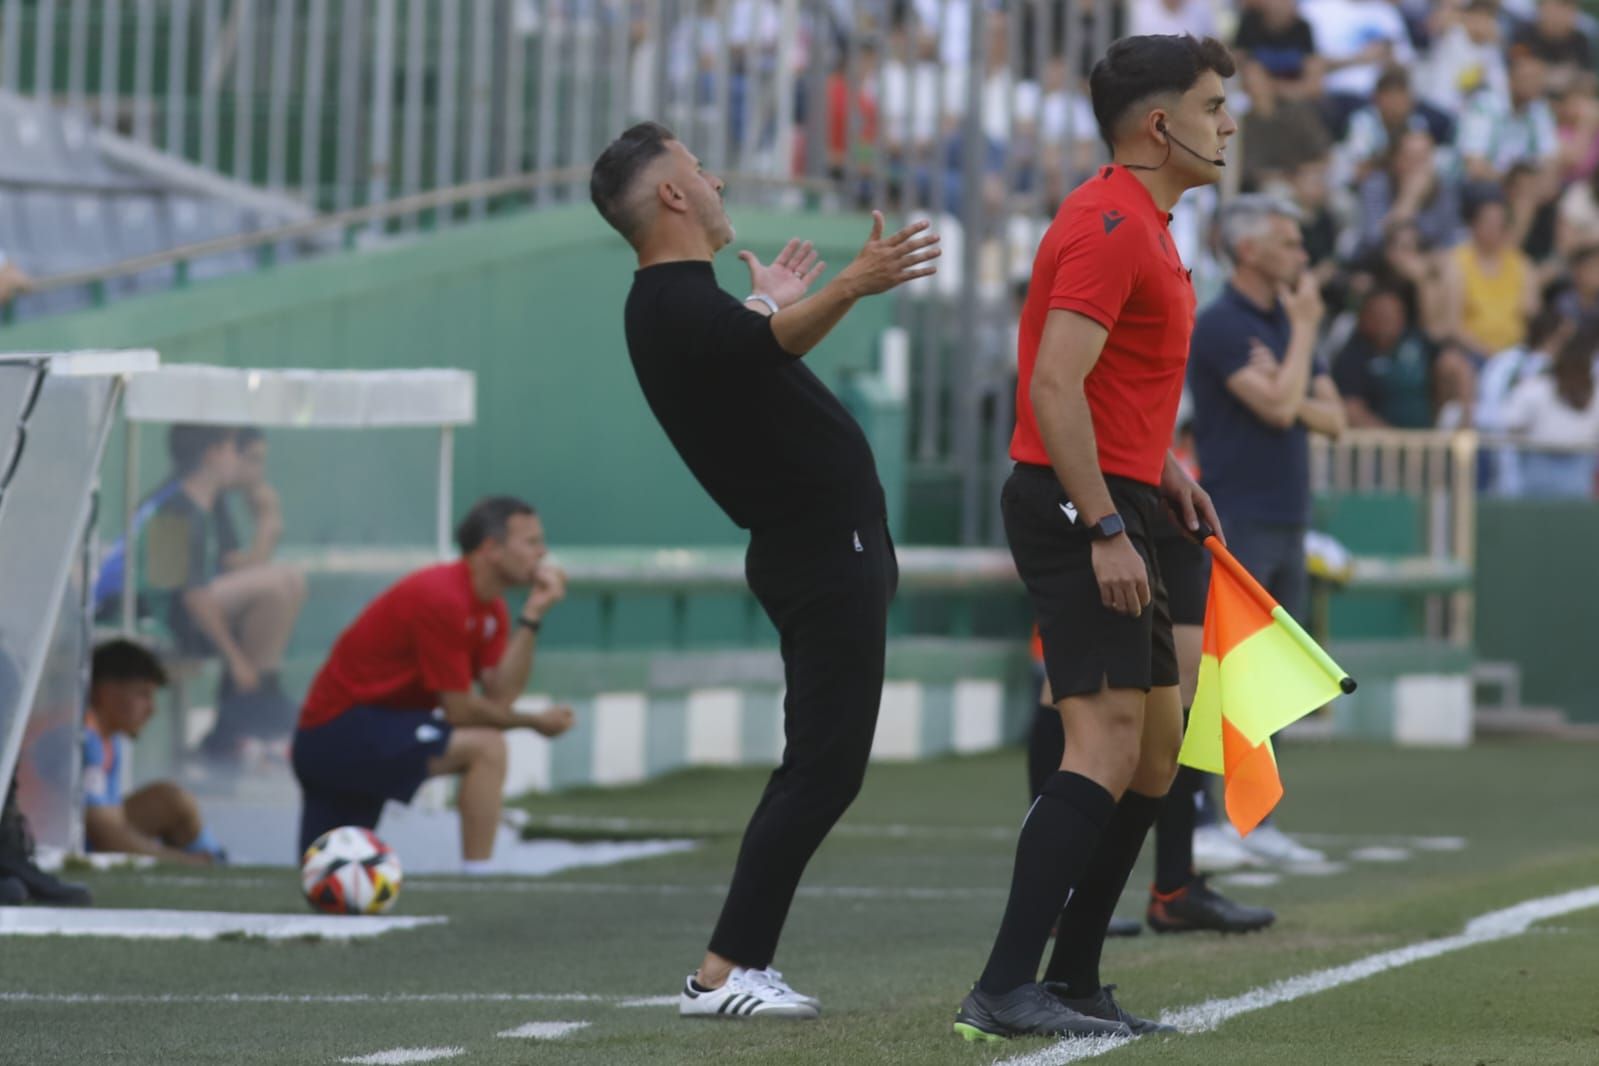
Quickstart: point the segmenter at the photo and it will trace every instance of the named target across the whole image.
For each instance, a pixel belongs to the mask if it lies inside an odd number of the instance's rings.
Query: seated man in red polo
[[[487,871],[500,819],[507,760],[504,731],[525,727],[552,738],[572,727],[574,712],[564,706],[530,714],[514,709],[531,673],[538,633],[546,612],[565,595],[565,574],[543,561],[547,553],[542,524],[531,506],[513,497],[489,497],[474,506],[455,532],[462,559],[412,573],[381,594],[341,635],[309,691],[294,740],[292,765],[304,793],[299,845],[302,852],[323,832],[346,824],[375,829],[385,800],[409,801],[427,777],[458,774],[464,872]],[[513,628],[503,594],[521,586],[531,590]]]

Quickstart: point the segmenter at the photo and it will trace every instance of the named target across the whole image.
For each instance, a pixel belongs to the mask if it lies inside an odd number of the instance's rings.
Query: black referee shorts
[[[1167,513],[1167,520],[1158,526],[1155,538],[1155,555],[1167,592],[1170,617],[1173,625],[1203,625],[1207,597],[1210,565],[1209,553],[1183,532]]]
[[[1043,643],[1045,669],[1055,698],[1092,694],[1104,687],[1144,689],[1178,685],[1178,672],[1167,593],[1156,548],[1155,532],[1169,520],[1155,487],[1113,475],[1105,478],[1113,501],[1129,537],[1149,569],[1152,603],[1135,618],[1104,607],[1091,559],[1092,538],[1081,515],[1077,515],[1050,468],[1018,463],[1004,486],[1001,499],[1002,515],[1013,558],[1031,599]]]

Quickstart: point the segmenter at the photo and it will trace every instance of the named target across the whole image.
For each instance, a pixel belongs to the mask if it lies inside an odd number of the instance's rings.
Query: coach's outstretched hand
[[[738,254],[750,271],[752,292],[763,294],[773,299],[781,310],[801,299],[825,269],[826,263],[821,261],[811,242],[793,238],[769,265],[762,265],[754,253],[746,250]]]
[[[853,262],[840,273],[840,280],[848,281],[854,295],[861,296],[886,292],[908,281],[934,274],[937,266],[932,262],[941,255],[940,236],[929,231],[930,221],[918,221],[887,237],[883,237],[884,217],[880,211],[873,211],[873,227],[866,244]]]

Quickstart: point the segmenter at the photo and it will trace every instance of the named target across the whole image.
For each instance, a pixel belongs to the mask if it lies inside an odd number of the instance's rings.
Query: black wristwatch
[[[529,619],[523,616],[519,616],[516,622],[517,626],[525,628],[536,635],[541,631],[542,620],[537,621]]]
[[[1087,527],[1088,532],[1094,540],[1103,541],[1125,533],[1125,524],[1119,513],[1113,512],[1100,520],[1097,524]]]

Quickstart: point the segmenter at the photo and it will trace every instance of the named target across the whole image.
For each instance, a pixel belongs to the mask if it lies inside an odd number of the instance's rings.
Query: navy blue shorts
[[[321,726],[295,732],[291,763],[304,795],[299,848],[302,854],[322,832],[348,824],[375,829],[385,800],[409,802],[428,776],[428,761],[445,753],[452,730],[439,710],[402,710],[373,706],[356,706]]]

